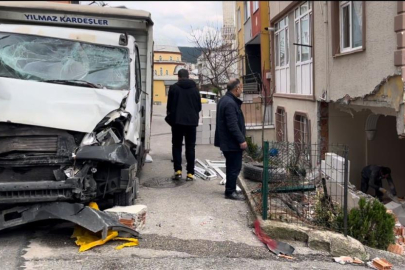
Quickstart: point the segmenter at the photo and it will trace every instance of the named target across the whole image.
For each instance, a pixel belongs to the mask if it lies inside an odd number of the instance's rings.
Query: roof
[[[110,7],[106,7],[83,5],[67,4],[61,3],[57,3],[42,1],[33,2],[23,1],[0,1],[0,9],[6,9],[20,10],[18,9],[26,10],[26,9],[42,11],[58,11],[76,14],[89,14],[107,17],[125,17],[130,19],[145,20],[150,24],[153,25],[150,12],[139,10],[118,8]]]
[[[177,46],[165,45],[155,45],[154,47],[154,51],[157,52],[159,51],[164,52],[170,52],[181,53],[178,47]]]

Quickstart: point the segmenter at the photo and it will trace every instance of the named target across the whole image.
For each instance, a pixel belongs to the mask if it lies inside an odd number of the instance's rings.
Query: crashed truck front
[[[137,190],[137,172],[142,165],[144,154],[144,136],[145,106],[142,99],[140,60],[135,38],[130,35],[110,32],[47,26],[10,25],[0,25],[0,207],[19,204],[61,201],[86,203],[92,200],[113,198],[116,205],[131,205],[135,201]]]

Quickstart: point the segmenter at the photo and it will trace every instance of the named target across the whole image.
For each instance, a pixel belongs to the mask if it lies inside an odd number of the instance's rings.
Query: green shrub
[[[324,194],[319,194],[317,200],[315,207],[315,217],[314,222],[316,225],[331,229],[338,232],[343,232],[343,223],[344,218],[342,208],[336,204],[334,205],[326,198],[325,198]]]
[[[395,220],[393,216],[387,213],[384,205],[377,200],[373,200],[368,202],[362,197],[359,202],[359,208],[353,208],[350,212],[348,218],[348,234],[362,243],[370,247],[386,250],[389,244],[394,243],[395,238],[394,233]]]
[[[247,147],[246,151],[249,156],[253,159],[257,161],[260,161],[261,155],[261,150],[258,145],[253,143],[251,138],[250,137],[246,137]]]

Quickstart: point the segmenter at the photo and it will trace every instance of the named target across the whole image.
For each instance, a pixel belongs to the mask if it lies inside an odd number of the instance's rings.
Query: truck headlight
[[[80,145],[81,146],[89,145],[93,145],[93,144],[97,143],[96,136],[94,132],[86,134],[82,140],[82,141]]]

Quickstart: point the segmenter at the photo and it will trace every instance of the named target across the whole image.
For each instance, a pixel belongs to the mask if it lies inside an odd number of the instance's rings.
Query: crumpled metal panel
[[[102,211],[99,211],[79,203],[55,202],[52,203],[37,204],[28,206],[21,206],[1,211],[0,218],[0,230],[20,225],[42,220],[59,219],[72,222],[94,233],[101,232],[103,240],[107,237],[108,230],[114,230],[126,233],[138,238],[140,233],[120,223],[118,219]]]
[[[136,160],[134,156],[127,145],[119,144],[112,144],[114,145],[100,146],[83,146],[79,148],[76,154],[76,159],[81,159],[101,161],[107,161],[113,163],[126,165],[130,166],[136,163]]]

